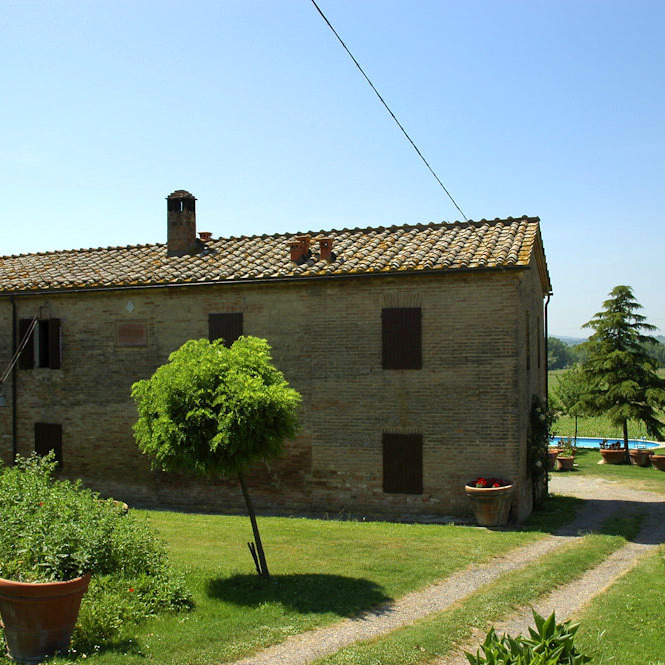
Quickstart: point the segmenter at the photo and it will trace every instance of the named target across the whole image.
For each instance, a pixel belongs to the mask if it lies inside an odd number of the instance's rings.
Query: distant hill
[[[579,338],[550,334],[551,337],[555,337],[560,340],[566,344],[573,346],[577,345],[586,341],[586,338]]]

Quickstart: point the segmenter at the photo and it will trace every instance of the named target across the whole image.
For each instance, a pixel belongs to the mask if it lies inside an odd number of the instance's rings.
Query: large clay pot
[[[573,470],[575,457],[573,456],[566,456],[560,455],[556,457],[557,470],[561,470],[566,471]]]
[[[465,486],[465,493],[469,496],[476,520],[479,526],[503,526],[507,524],[515,485],[511,484],[503,487],[497,488],[488,487],[484,488],[475,487],[468,485]]]
[[[653,453],[650,457],[651,464],[655,468],[662,471],[665,471],[665,455],[653,455]]]
[[[20,663],[40,663],[46,658],[59,651],[63,652],[68,649],[83,595],[87,590],[90,578],[88,574],[70,581],[43,583],[22,583],[0,578],[0,613],[9,657]]]
[[[548,448],[548,471],[554,470],[556,463],[556,458],[560,453],[562,449],[554,448]]]
[[[606,464],[612,464],[617,465],[626,463],[626,457],[624,449],[617,450],[605,449],[601,449],[600,452],[603,459]]]
[[[650,463],[649,458],[649,451],[645,449],[631,449],[629,452],[630,460],[631,464],[636,465],[642,467],[648,467]]]

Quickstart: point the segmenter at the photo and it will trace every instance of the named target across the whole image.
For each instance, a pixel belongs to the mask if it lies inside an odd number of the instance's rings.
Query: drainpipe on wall
[[[16,464],[16,458],[18,453],[17,432],[17,368],[15,363],[12,369],[12,465]],[[12,356],[17,352],[17,318],[16,305],[14,296],[10,296],[10,300],[12,308]]]
[[[545,304],[544,322],[545,334],[545,343],[544,347],[545,355],[544,363],[545,371],[545,399],[546,407],[550,406],[549,405],[549,401],[548,360],[548,305],[552,294],[548,292],[547,297]]]

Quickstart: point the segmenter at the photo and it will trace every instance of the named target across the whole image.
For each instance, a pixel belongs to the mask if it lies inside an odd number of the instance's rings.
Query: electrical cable
[[[315,0],[310,0],[316,9],[359,70],[386,109],[426,166],[449,198],[465,220],[469,221],[463,212],[460,207],[434,171],[423,155],[378,91],[363,69],[320,8]]]

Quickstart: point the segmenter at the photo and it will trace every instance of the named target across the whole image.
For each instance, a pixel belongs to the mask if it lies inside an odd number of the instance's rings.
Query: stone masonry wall
[[[390,515],[464,515],[469,511],[463,483],[479,474],[514,478],[521,488],[513,513],[521,519],[531,510],[525,462],[526,426],[531,393],[538,388],[533,351],[531,374],[524,369],[524,307],[543,312],[535,269],[526,271],[476,272],[430,276],[365,277],[281,283],[144,289],[16,298],[19,318],[30,318],[38,306],[45,306],[44,315],[62,320],[62,369],[18,370],[18,447],[21,455],[34,451],[34,423],[61,423],[63,434],[63,477],[80,477],[97,490],[135,504],[164,505],[205,510],[242,510],[242,498],[234,480],[194,480],[150,470],[149,463],[137,450],[130,430],[137,414],[129,393],[133,381],[150,376],[186,339],[208,337],[208,313],[243,312],[245,333],[268,338],[275,360],[291,385],[302,393],[301,434],[288,444],[284,458],[256,468],[247,478],[257,509],[284,512],[343,512]],[[382,370],[381,365],[381,310],[385,307],[422,307],[423,366],[421,370]],[[423,440],[423,495],[384,494],[382,487],[382,432],[422,434]],[[115,339],[117,322],[145,322],[148,344],[135,348],[119,348]],[[11,308],[7,297],[0,300],[0,366],[11,356]],[[11,411],[10,407],[0,409],[0,453],[6,462],[11,456]],[[10,400],[10,380],[3,391]]]

